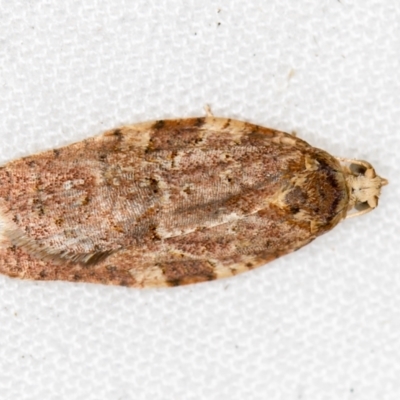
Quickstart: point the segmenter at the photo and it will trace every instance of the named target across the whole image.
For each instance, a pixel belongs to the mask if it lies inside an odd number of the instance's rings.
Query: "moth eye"
[[[367,169],[364,165],[356,164],[350,164],[350,168],[351,172],[357,175],[365,175]]]
[[[350,165],[350,169],[353,174],[366,176],[366,177],[371,179],[376,177],[376,174],[374,169],[371,164],[365,161],[360,160],[360,162],[358,163],[351,163]]]
[[[367,201],[365,202],[361,202],[356,204],[354,207],[357,211],[366,211],[364,210],[372,208]]]

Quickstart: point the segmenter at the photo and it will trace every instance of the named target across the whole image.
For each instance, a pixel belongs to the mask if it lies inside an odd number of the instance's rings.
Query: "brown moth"
[[[387,181],[376,174],[368,162],[338,159],[290,134],[235,120],[207,116],[203,118],[163,120],[122,127],[71,145],[13,161],[0,168],[0,272],[13,277],[41,280],[61,280],[143,287],[173,286],[229,277],[252,269],[300,248],[335,226],[355,208],[364,213],[377,206],[381,188]]]

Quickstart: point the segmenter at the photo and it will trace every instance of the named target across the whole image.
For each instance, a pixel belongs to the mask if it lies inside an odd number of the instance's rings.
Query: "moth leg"
[[[214,117],[214,115],[209,104],[206,104],[204,107],[205,112],[207,117]]]
[[[368,208],[349,214],[346,215],[345,219],[347,219],[360,216],[369,212],[373,210],[375,208],[369,207]]]

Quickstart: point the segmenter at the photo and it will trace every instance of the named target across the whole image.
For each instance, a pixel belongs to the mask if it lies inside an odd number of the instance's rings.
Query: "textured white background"
[[[205,0],[21,1],[0,0],[0,162],[76,141],[119,125],[155,119],[203,115],[203,106],[209,102],[215,115],[237,118],[288,131],[296,131],[301,138],[336,155],[366,159],[391,183],[384,189],[379,208],[362,218],[346,221],[304,249],[253,272],[227,280],[181,288],[143,291],[125,288],[55,282],[29,282],[0,277],[0,399],[164,400],[343,399],[399,400],[400,396],[400,179],[399,168],[400,140],[400,2],[385,0],[214,1]]]

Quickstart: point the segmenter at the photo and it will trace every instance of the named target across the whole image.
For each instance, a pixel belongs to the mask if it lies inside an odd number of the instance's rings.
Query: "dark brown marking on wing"
[[[198,128],[201,128],[204,124],[206,120],[204,117],[199,117],[201,118],[196,118],[195,123],[192,125]]]
[[[62,149],[54,149],[53,152],[55,158],[58,158],[61,154],[62,153]]]
[[[227,120],[223,126],[222,129],[225,130],[230,126],[231,120],[232,119],[227,119]]]
[[[156,121],[153,125],[152,128],[156,130],[160,130],[164,128],[166,124],[166,121],[164,120],[160,120]]]
[[[167,282],[170,286],[174,286],[206,281],[212,280],[216,278],[214,271],[214,267],[208,262],[203,260],[190,260],[180,261],[175,261],[167,262],[157,265],[162,270]]]

